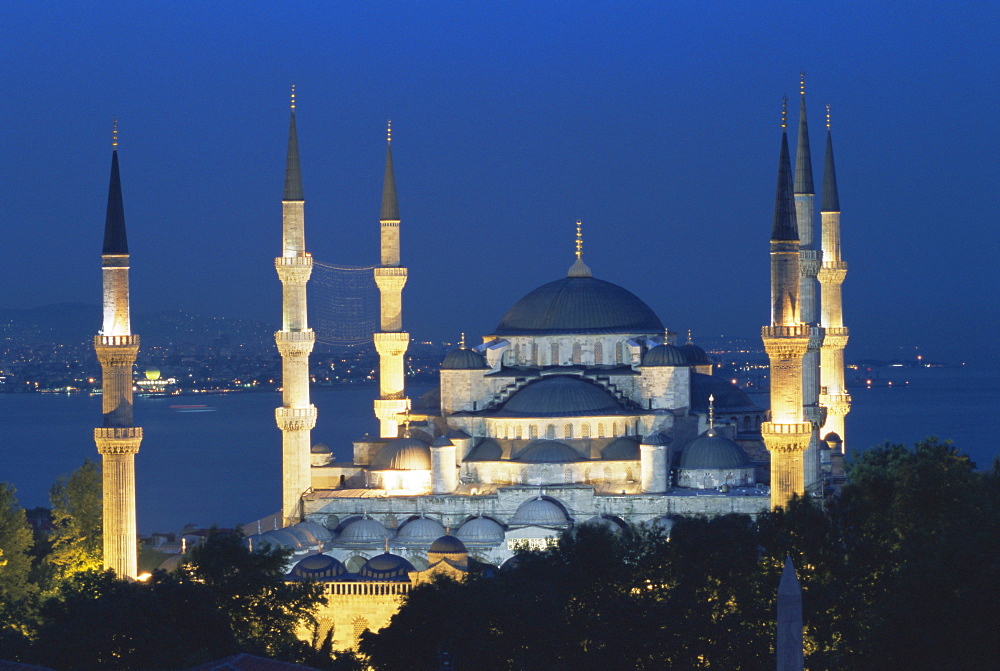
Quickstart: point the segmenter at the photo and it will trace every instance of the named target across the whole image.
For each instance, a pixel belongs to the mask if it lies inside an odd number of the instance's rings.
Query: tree
[[[50,490],[50,502],[52,506],[52,520],[54,528],[50,538],[50,550],[45,560],[53,567],[55,580],[64,580],[80,572],[100,570],[103,565],[102,519],[103,515],[102,488],[102,478],[99,465],[87,458],[82,466],[68,475],[59,477]]]
[[[31,560],[29,553],[32,543],[32,533],[27,523],[24,509],[18,505],[14,488],[6,483],[0,483],[0,616],[31,593],[32,587],[29,583]]]

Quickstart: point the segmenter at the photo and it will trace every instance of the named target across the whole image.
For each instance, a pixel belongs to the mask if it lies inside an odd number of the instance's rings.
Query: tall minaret
[[[821,253],[814,241],[815,215],[815,197],[805,99],[805,73],[800,73],[799,119],[794,186],[795,209],[800,241],[800,267],[801,271],[800,294],[800,320],[810,326],[810,340],[803,362],[803,401],[805,418],[813,423],[814,432],[805,456],[805,481],[808,486],[819,481],[820,469],[818,430],[822,420],[819,405],[819,372],[822,331],[818,324],[819,319],[816,298],[817,276],[821,263]]]
[[[380,219],[380,266],[374,269],[374,278],[380,292],[380,332],[374,334],[374,343],[379,355],[379,368],[380,396],[374,402],[374,412],[380,423],[380,436],[384,438],[394,438],[398,436],[400,417],[409,411],[410,401],[405,395],[405,357],[410,335],[402,330],[402,291],[407,279],[407,269],[400,266],[400,219],[396,191],[391,146],[391,121],[387,130],[387,150]]]
[[[103,424],[94,430],[95,444],[102,457],[103,525],[104,569],[112,569],[119,578],[135,578],[137,574],[137,539],[134,460],[142,439],[142,429],[133,425],[133,367],[139,347],[139,336],[131,334],[129,306],[129,255],[125,225],[117,148],[117,122],[113,136],[112,162],[102,256],[103,296],[103,327],[93,341],[102,370],[102,390]]]
[[[314,346],[315,334],[307,325],[306,286],[311,274],[313,262],[311,255],[305,251],[304,232],[304,205],[295,116],[295,90],[292,86],[291,108],[284,191],[282,203],[282,256],[275,258],[275,266],[282,285],[282,329],[275,333],[276,344],[282,359],[282,406],[275,410],[276,422],[282,433],[282,515],[287,525],[301,520],[301,497],[311,487],[310,474],[311,431],[316,422],[317,410],[310,402],[309,387],[309,356]]]
[[[771,325],[762,328],[762,337],[770,362],[771,392],[771,419],[762,425],[763,438],[771,458],[771,502],[773,507],[784,506],[793,494],[803,495],[805,491],[803,455],[812,433],[812,423],[804,421],[802,383],[802,360],[809,343],[809,327],[801,321],[799,292],[801,276],[798,233],[792,189],[791,169],[786,129],[787,113],[783,109],[781,142],[775,210],[770,244],[771,288]]]
[[[821,288],[822,307],[821,324],[825,331],[821,355],[821,394],[819,398],[821,405],[827,409],[826,421],[820,432],[823,438],[835,432],[841,440],[841,453],[844,453],[844,419],[850,409],[851,399],[845,385],[843,352],[849,335],[843,321],[841,286],[847,273],[847,264],[841,260],[840,207],[834,164],[828,105],[827,110],[827,131],[821,206],[823,263],[818,276]]]

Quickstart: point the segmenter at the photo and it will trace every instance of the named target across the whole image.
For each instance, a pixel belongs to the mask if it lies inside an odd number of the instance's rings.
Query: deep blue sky
[[[120,116],[122,177],[133,267],[133,310],[175,308],[279,321],[279,287],[271,261],[280,250],[280,207],[290,83],[297,83],[309,250],[321,261],[368,266],[376,262],[385,119],[392,118],[405,264],[411,271],[404,297],[405,326],[418,339],[489,333],[517,297],[564,274],[572,260],[574,221],[585,221],[585,259],[598,277],[624,285],[649,303],[671,329],[702,334],[754,335],[768,319],[768,242],[775,188],[780,97],[789,94],[796,123],[798,71],[806,71],[817,187],[822,176],[823,104],[831,103],[849,277],[845,286],[846,321],[853,334],[849,357],[920,349],[927,357],[996,363],[992,340],[1000,324],[993,268],[998,249],[997,208],[1000,139],[1000,10],[995,2],[831,3],[467,3],[4,3],[0,23],[0,212],[4,263],[0,265],[0,307],[26,307],[66,301],[99,302],[99,257],[110,160],[110,118]]]

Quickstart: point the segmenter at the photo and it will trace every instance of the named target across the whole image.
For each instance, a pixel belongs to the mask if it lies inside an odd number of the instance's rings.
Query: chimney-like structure
[[[315,334],[308,326],[306,286],[312,272],[313,260],[305,248],[304,233],[304,204],[295,115],[295,94],[293,85],[291,99],[291,109],[282,210],[282,254],[275,259],[275,266],[282,285],[282,328],[274,334],[277,346],[282,359],[282,406],[275,409],[276,423],[282,434],[282,516],[286,525],[298,522],[302,517],[302,497],[311,487],[310,454],[312,430],[316,424],[317,410],[310,402],[309,356],[314,346]]]
[[[133,367],[139,347],[139,336],[131,333],[129,303],[129,254],[125,224],[117,147],[117,123],[114,132],[111,171],[102,256],[103,296],[103,323],[101,331],[94,339],[95,350],[102,369],[102,392],[103,424],[93,432],[96,446],[102,458],[103,524],[104,569],[113,569],[118,578],[137,578],[137,534],[134,460],[142,439],[142,429],[133,425]]]
[[[771,290],[771,324],[762,328],[762,339],[770,361],[770,383],[771,417],[760,429],[771,458],[771,502],[773,507],[784,506],[793,494],[805,495],[803,454],[808,446],[813,424],[803,419],[802,364],[809,342],[809,327],[801,321],[799,292],[801,275],[798,233],[792,187],[792,178],[786,128],[786,112],[783,112],[775,211],[770,242]]]
[[[400,218],[395,183],[391,143],[391,122],[387,132],[387,148],[380,220],[380,265],[374,269],[374,278],[380,293],[380,332],[374,334],[374,343],[379,356],[379,397],[374,402],[374,412],[380,423],[380,438],[398,438],[399,425],[410,408],[410,401],[405,394],[405,356],[409,342],[409,334],[403,331],[402,320],[402,291],[407,279],[407,269],[400,266]]]
[[[836,178],[828,107],[827,114],[827,131],[821,206],[823,262],[818,275],[821,288],[822,309],[820,322],[825,332],[821,353],[820,403],[826,410],[826,420],[819,434],[825,440],[834,433],[839,440],[840,453],[845,454],[845,416],[850,411],[851,399],[845,385],[844,362],[844,351],[849,335],[848,329],[844,326],[841,287],[847,272],[847,264],[841,259],[840,206]]]
[[[777,671],[803,671],[804,665],[802,602],[802,591],[790,557],[786,557],[777,593],[777,618],[776,649]]]

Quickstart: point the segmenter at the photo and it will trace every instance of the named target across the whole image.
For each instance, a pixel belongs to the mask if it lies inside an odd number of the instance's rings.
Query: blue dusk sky
[[[120,155],[132,268],[133,311],[176,309],[280,322],[280,290],[272,260],[280,251],[280,218],[290,83],[296,83],[308,250],[327,264],[375,265],[378,258],[378,221],[387,119],[391,118],[403,241],[402,257],[411,277],[404,293],[404,325],[417,339],[489,334],[511,304],[534,287],[563,276],[572,261],[575,220],[584,221],[585,257],[595,276],[622,285],[646,301],[673,331],[752,336],[769,320],[768,238],[773,214],[782,94],[790,97],[790,138],[794,144],[800,70],[805,72],[815,180],[821,185],[825,104],[830,103],[842,209],[846,322],[853,332],[848,358],[923,353],[927,358],[996,364],[992,343],[1000,323],[995,276],[1000,143],[1000,4],[993,2],[707,2],[303,2],[159,3],[5,2],[0,7],[0,218],[2,307],[29,307],[62,302],[100,302],[99,262],[110,159],[112,115],[120,118]]]

